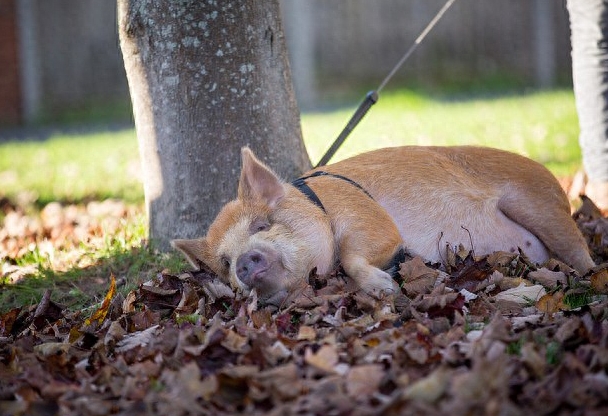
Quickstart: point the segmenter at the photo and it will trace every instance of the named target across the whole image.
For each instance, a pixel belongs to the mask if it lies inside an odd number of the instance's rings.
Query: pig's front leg
[[[363,290],[367,293],[377,298],[380,298],[397,293],[399,289],[398,285],[389,274],[370,264],[367,259],[360,255],[349,253],[343,253],[341,260],[342,266],[347,275]]]

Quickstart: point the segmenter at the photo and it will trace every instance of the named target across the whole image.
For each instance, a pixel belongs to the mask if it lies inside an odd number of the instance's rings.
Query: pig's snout
[[[262,274],[268,270],[269,264],[267,256],[261,251],[253,249],[239,256],[236,265],[236,274],[239,280],[249,287],[256,287],[255,281],[260,278]]]

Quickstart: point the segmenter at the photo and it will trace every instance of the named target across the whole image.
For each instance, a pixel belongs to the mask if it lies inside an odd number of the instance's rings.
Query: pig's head
[[[255,288],[260,299],[273,304],[280,304],[290,291],[305,285],[309,274],[315,267],[319,273],[328,273],[334,265],[334,241],[330,223],[326,215],[291,186],[281,181],[276,174],[256,158],[248,148],[242,148],[242,165],[237,198],[224,206],[212,224],[204,238],[192,240],[173,240],[172,245],[183,253],[196,268],[202,261],[234,288],[247,292]]]

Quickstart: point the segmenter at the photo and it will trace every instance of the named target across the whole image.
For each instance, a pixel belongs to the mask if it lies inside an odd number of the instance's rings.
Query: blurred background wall
[[[101,114],[111,118],[130,118],[128,91],[118,40],[116,24],[116,5],[114,0],[0,0],[0,125],[18,125],[50,121],[59,116],[72,113],[86,118],[88,114]],[[457,0],[388,87],[413,86],[438,90],[482,86],[543,88],[570,85],[570,50],[568,20],[563,0]],[[335,1],[313,0],[283,0],[283,21],[292,63],[293,77],[300,108],[307,109],[377,86],[443,4],[445,0],[347,0]]]

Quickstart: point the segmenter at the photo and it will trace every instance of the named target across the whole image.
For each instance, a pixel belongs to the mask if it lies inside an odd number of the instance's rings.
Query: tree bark
[[[284,178],[294,178],[311,166],[301,136],[298,108],[294,96],[283,31],[281,26],[278,0],[257,1],[253,0],[208,1],[192,0],[118,0],[118,18],[120,41],[131,96],[142,165],[150,238],[158,249],[166,251],[172,238],[193,238],[202,236],[221,207],[235,196],[240,166],[240,147],[247,145]]]

